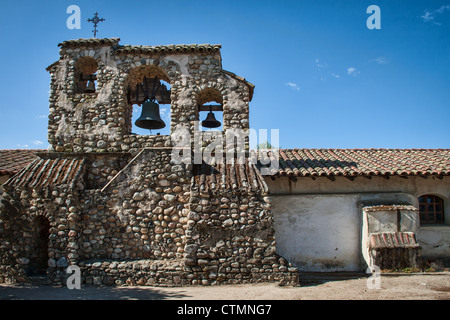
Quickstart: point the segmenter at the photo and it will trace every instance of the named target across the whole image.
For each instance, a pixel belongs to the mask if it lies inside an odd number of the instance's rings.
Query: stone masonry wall
[[[48,266],[52,268],[63,268],[78,261],[77,242],[76,237],[81,230],[77,220],[81,209],[81,203],[77,192],[66,188],[52,188],[44,190],[25,189],[21,190],[8,190],[0,208],[0,255],[2,259],[0,266],[0,282],[25,282],[28,276],[33,275],[38,271],[36,265],[38,250],[36,245],[39,234],[36,234],[36,218],[41,216],[48,220],[50,225],[48,241]]]
[[[298,275],[285,259],[277,255],[270,208],[270,199],[255,193],[223,191],[208,193],[200,192],[193,182],[191,165],[171,165],[171,149],[149,149],[140,153],[106,190],[91,192],[92,199],[86,202],[92,205],[83,210],[87,213],[82,216],[82,230],[79,265],[83,267],[83,278],[87,283],[108,284],[188,285],[276,281],[287,284],[298,283]]]
[[[102,42],[66,42],[61,45],[60,60],[48,68],[51,75],[50,92],[50,109],[48,131],[49,142],[56,152],[137,152],[138,148],[168,146],[171,142],[168,136],[145,136],[137,137],[132,134],[131,114],[132,108],[127,97],[128,90],[145,77],[150,78],[156,77],[171,84],[171,133],[179,126],[185,126],[193,133],[195,122],[199,120],[198,104],[210,101],[223,102],[223,129],[232,128],[249,129],[248,104],[251,99],[252,87],[241,78],[221,69],[220,46],[190,47],[186,50],[177,50],[167,47],[163,50],[157,50],[153,47],[118,46],[118,42],[112,40]],[[78,61],[85,61],[87,57],[93,60],[97,65],[97,87],[95,93],[77,93],[77,81]]]
[[[228,190],[207,193],[192,189],[190,205],[191,209],[189,216],[187,244],[185,248],[185,262],[191,272],[199,275],[203,284],[218,283],[247,283],[269,281],[275,281],[292,284],[298,282],[296,269],[291,267],[287,261],[276,254],[276,243],[274,235],[273,221],[270,209],[270,199],[257,193],[235,192]]]
[[[170,148],[160,150],[145,150],[104,190],[94,190],[85,194],[85,206],[81,218],[83,231],[79,238],[81,258],[85,260],[92,259],[116,259],[120,260],[139,259],[164,259],[181,258],[183,250],[190,182],[189,173],[184,165],[170,165]]]
[[[249,106],[253,93],[253,85],[233,73],[223,70],[219,45],[120,46],[118,38],[69,40],[60,44],[60,59],[47,68],[51,75],[48,131],[49,151],[6,183],[0,213],[0,282],[29,282],[33,274],[44,270],[48,282],[63,285],[67,277],[66,268],[71,265],[80,266],[82,274],[82,283],[101,285],[124,284],[154,285],[198,285],[275,281],[285,284],[298,284],[298,273],[285,259],[277,255],[270,201],[266,193],[267,187],[254,166],[229,163],[206,172],[198,172],[196,160],[176,162],[171,154],[179,148],[177,137],[187,137],[188,144],[181,147],[184,151],[195,143],[201,105],[215,101],[223,111],[223,130],[219,133],[226,144],[226,135],[237,129],[249,130]],[[145,78],[166,81],[170,86],[171,135],[137,135],[132,133],[130,91]],[[198,184],[210,179],[222,179],[230,184],[206,190]],[[232,154],[242,151],[242,144],[236,148],[217,148],[216,154]],[[207,132],[199,145],[200,151],[217,138]],[[95,92],[85,92],[87,82],[96,79]],[[244,137],[244,149],[248,149],[248,137]],[[227,168],[220,177],[214,173]],[[44,226],[38,227],[37,220]]]

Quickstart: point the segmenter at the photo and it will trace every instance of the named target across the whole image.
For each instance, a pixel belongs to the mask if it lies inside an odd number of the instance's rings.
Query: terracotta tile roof
[[[69,159],[65,158],[47,159],[38,158],[29,164],[4,184],[5,189],[12,188],[39,188],[53,186],[59,186],[63,185],[71,189],[77,187],[76,183],[78,179],[83,174],[85,160],[75,158]]]
[[[415,207],[410,205],[378,205],[374,206],[366,206],[362,209],[366,212],[386,211],[393,211],[402,210],[413,211],[417,211],[419,210]]]
[[[115,53],[171,53],[194,52],[206,52],[219,51],[222,45],[218,44],[181,44],[159,45],[152,46],[136,45],[119,45],[120,38],[89,38],[85,39],[66,40],[58,44],[59,47],[64,48],[82,47],[85,46],[89,47],[96,46],[115,46]]]
[[[349,177],[366,176],[384,176],[397,175],[401,176],[422,175],[435,175],[439,176],[450,175],[450,149],[280,149],[279,160],[279,168],[274,174],[281,176],[306,177],[313,177],[324,176],[328,177],[341,176]],[[272,154],[261,150],[259,157],[262,155],[267,156]]]
[[[20,171],[24,167],[31,162],[37,158],[37,153],[46,152],[46,150],[38,149],[8,149],[4,150],[0,150],[0,175],[13,175]]]
[[[166,54],[190,52],[215,52],[221,49],[221,44],[177,44],[148,46],[140,45],[119,45],[120,38],[88,38],[86,39],[81,39],[67,40],[58,44],[59,47],[64,48],[90,47],[97,46],[113,46],[116,54],[125,53],[162,53]]]
[[[244,164],[220,164],[212,166],[205,164],[198,164],[193,166],[193,175],[192,188],[203,192],[225,190],[252,192],[257,192],[268,193],[268,187],[260,173],[254,164],[248,162]]]
[[[68,40],[62,42],[57,45],[62,48],[71,47],[93,46],[98,46],[105,45],[105,46],[118,44],[120,40],[120,38],[84,38],[80,39]]]
[[[218,44],[183,44],[175,45],[158,45],[154,46],[132,45],[124,45],[120,46],[115,50],[115,54],[126,53],[160,53],[169,54],[174,53],[197,52],[212,52],[219,51],[222,45]]]
[[[420,246],[416,241],[415,236],[413,232],[386,232],[382,233],[374,233],[370,234],[369,239],[369,248],[372,249],[397,248],[419,248]]]

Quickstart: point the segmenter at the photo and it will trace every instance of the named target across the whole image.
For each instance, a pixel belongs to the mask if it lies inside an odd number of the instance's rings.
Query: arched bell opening
[[[132,70],[129,77],[127,95],[128,103],[132,111],[131,118],[132,134],[145,135],[170,135],[170,122],[171,86],[168,78],[164,72],[158,67],[150,65],[143,65]]]
[[[49,253],[48,254],[49,245],[50,227],[50,223],[48,219],[44,216],[39,215],[33,219],[32,223],[33,229],[34,252],[31,253],[35,256],[31,260],[31,268],[30,273],[33,275],[40,275],[45,274],[48,267]]]
[[[208,88],[199,92],[197,96],[198,109],[199,123],[198,131],[223,131],[223,99],[221,93],[216,89],[212,88]]]
[[[75,67],[75,74],[74,78],[75,86],[75,93],[95,93],[97,86],[97,72],[98,66],[97,62],[94,58],[90,57],[82,57],[77,60]]]

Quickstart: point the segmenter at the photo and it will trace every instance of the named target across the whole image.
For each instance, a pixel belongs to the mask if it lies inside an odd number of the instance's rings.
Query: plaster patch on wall
[[[225,74],[224,76],[227,80],[226,81],[227,85],[225,86],[228,87],[227,94],[226,104],[227,108],[234,110],[246,110],[247,105],[245,101],[241,98],[238,88],[239,88],[239,83],[233,78]]]
[[[110,96],[114,85],[113,81],[109,81],[105,83],[104,83],[101,89],[99,90],[97,98],[98,103],[110,103]]]
[[[111,56],[111,51],[109,47],[102,47],[99,52],[99,56],[101,56],[104,64],[109,66],[115,69],[117,66],[116,67],[116,62]]]
[[[419,241],[425,243],[423,244],[432,245],[437,245],[442,239],[442,234],[434,231],[422,230],[421,230],[419,234]]]
[[[189,107],[194,106],[193,100],[192,97],[192,89],[187,88],[183,88],[180,90],[178,90],[177,105],[180,107]]]
[[[63,114],[61,115],[61,119],[59,123],[58,128],[55,135],[58,137],[60,137],[71,136],[75,134],[75,129],[66,118],[66,116],[67,115]]]
[[[179,67],[181,74],[186,77],[191,77],[191,75],[188,69],[189,57],[186,55],[169,55],[165,57],[167,60],[175,62]]]

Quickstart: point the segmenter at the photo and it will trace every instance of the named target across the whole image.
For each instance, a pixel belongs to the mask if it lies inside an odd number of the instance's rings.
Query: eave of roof
[[[25,167],[19,172],[7,181],[4,185],[5,189],[12,188],[42,188],[58,186],[65,186],[70,189],[76,188],[76,183],[82,174],[84,169],[85,159],[71,158],[65,158],[47,159],[37,158]]]
[[[43,149],[4,149],[0,151],[0,175],[9,175],[11,176],[19,172],[21,169],[34,160],[38,158],[37,153],[42,153],[47,151]]]
[[[63,42],[58,44],[59,47],[64,48],[72,47],[93,46],[103,46],[116,45],[120,42],[120,38],[82,38],[80,39],[76,39],[63,41]]]
[[[135,45],[119,45],[120,38],[89,38],[85,39],[66,40],[58,44],[59,47],[64,48],[90,47],[95,46],[115,46],[114,50],[115,54],[126,53],[173,53],[196,52],[212,52],[219,51],[222,45],[218,44],[180,44],[158,45],[153,46]]]
[[[415,238],[415,234],[412,232],[383,232],[381,233],[374,233],[370,234],[368,243],[370,249],[383,249],[406,248],[420,248],[420,246],[417,242]]]
[[[333,177],[338,176],[351,177],[366,176],[364,177],[379,176],[426,176],[430,175],[441,176],[450,175],[450,149],[279,149],[279,167],[275,174],[277,176],[306,177]],[[265,151],[262,151],[263,156]]]
[[[219,44],[182,44],[176,45],[170,44],[172,45],[158,45],[154,46],[132,45],[124,45],[120,46],[115,50],[115,54],[130,53],[156,53],[169,54],[178,53],[201,52],[215,52],[220,51],[221,45]]]
[[[255,192],[262,192],[263,195],[269,191],[266,183],[258,170],[254,164],[250,162],[247,162],[243,164],[220,164],[212,165],[202,164],[194,165],[193,172],[193,177],[191,187],[193,190],[197,190],[201,192],[234,191]]]

